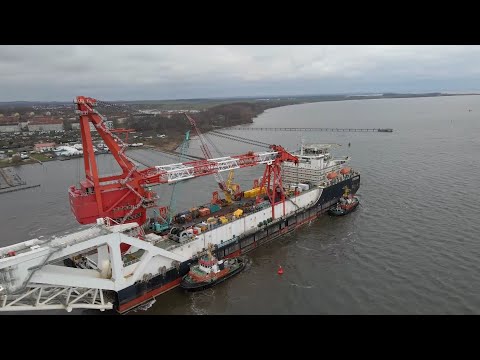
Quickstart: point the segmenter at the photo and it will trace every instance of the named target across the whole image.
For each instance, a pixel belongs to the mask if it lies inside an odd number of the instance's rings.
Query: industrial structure
[[[212,249],[217,259],[233,257],[247,252],[290,232],[321,215],[337,203],[347,187],[353,195],[360,187],[360,174],[347,166],[348,158],[332,158],[326,146],[317,145],[308,152],[292,153],[279,145],[269,145],[266,151],[212,158],[207,146],[203,148],[205,159],[139,169],[125,154],[128,145],[106,126],[104,119],[96,109],[98,103],[96,99],[80,96],[75,100],[80,121],[84,162],[85,178],[78,187],[71,185],[68,191],[71,210],[78,222],[87,225],[85,230],[49,239],[34,239],[0,249],[0,311],[83,308],[104,310],[114,308],[122,314],[179,285],[182,278],[208,249]],[[231,194],[229,189],[233,189],[233,175],[225,182],[219,173],[253,166],[265,166],[263,177],[253,180],[253,188],[236,194],[228,201],[217,200],[176,214],[168,225],[159,231],[151,227],[152,219],[147,218],[147,209],[154,210],[164,218],[165,212],[157,203],[158,197],[151,187],[156,185],[171,184],[213,174],[223,194]],[[102,176],[97,167],[90,130],[90,123],[95,128],[121,169],[121,174]],[[298,169],[300,179],[307,168],[298,164],[313,162],[315,167],[314,177],[307,183],[283,182],[282,167],[286,165]],[[194,122],[189,119],[197,135],[202,137]],[[266,144],[248,139],[248,143],[264,146]]]

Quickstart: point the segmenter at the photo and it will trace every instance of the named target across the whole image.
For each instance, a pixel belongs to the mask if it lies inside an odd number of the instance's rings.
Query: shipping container
[[[233,214],[234,216],[238,218],[239,217],[243,215],[243,210],[241,209],[237,209]]]
[[[210,212],[213,213],[217,212],[221,210],[221,207],[217,204],[210,204],[209,207]]]
[[[204,217],[202,216],[206,216],[210,215],[210,209],[206,208],[202,208],[198,210],[200,215],[200,216]]]

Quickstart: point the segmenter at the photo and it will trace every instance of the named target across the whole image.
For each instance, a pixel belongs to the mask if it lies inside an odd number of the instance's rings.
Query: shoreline
[[[478,96],[480,93],[452,94],[440,93],[406,94],[385,93],[381,95],[324,95],[324,98],[314,99],[313,98],[323,96],[305,96],[302,98],[312,98],[312,100],[302,101],[300,96],[297,101],[293,100],[289,103],[280,105],[276,104],[265,108],[260,112],[252,117],[249,121],[245,121],[234,125],[226,126],[216,126],[215,129],[222,130],[242,125],[252,124],[254,123],[254,119],[261,115],[267,110],[275,108],[298,105],[325,102],[333,102],[359,100],[396,99],[417,98],[449,97],[452,96]],[[172,152],[176,151],[183,141],[183,134],[176,134],[167,141],[168,142],[154,144],[146,143],[146,147],[154,148],[156,150],[167,152]],[[48,158],[41,160],[32,157],[25,162],[14,164],[8,162],[0,161],[0,168],[11,167],[18,167],[38,163],[43,164],[43,162],[52,161],[62,161],[57,158]],[[213,128],[204,132],[206,133],[210,132]]]

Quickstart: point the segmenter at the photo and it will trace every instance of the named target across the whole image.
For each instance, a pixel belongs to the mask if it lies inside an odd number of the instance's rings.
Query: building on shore
[[[12,117],[8,116],[8,117],[4,116],[0,117],[0,133],[9,133],[20,132],[21,128],[19,122],[17,118],[12,116]]]
[[[55,148],[55,143],[51,142],[52,143],[38,143],[34,145],[34,151],[38,152],[42,152],[51,151]]]
[[[104,122],[104,123],[107,129],[113,129],[113,121],[109,120],[105,121]],[[80,123],[78,122],[73,122],[75,123],[71,123],[71,129],[74,130],[80,130]],[[90,130],[91,132],[95,132],[96,130],[93,124],[91,123],[88,125],[90,126]]]
[[[0,123],[0,133],[11,133],[20,132],[20,125],[17,123]]]
[[[28,124],[28,131],[32,132],[41,131],[64,131],[63,121],[59,119],[57,119],[50,117],[34,117]]]
[[[113,129],[113,121],[109,120],[105,120],[107,121],[104,121],[104,123],[107,129]],[[90,131],[92,132],[96,131],[96,130],[93,124],[91,122],[90,125]],[[73,130],[73,125],[72,128]]]

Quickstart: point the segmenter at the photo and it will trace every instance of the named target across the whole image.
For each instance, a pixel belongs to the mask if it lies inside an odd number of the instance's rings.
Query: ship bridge
[[[302,144],[300,149],[298,153],[293,153],[298,156],[303,156],[318,157],[325,156],[329,154],[331,148],[335,148],[341,146],[338,144]]]
[[[342,174],[336,174],[346,166],[350,159],[348,156],[335,158],[331,155],[330,150],[339,147],[339,144],[303,144],[302,142],[300,149],[292,153],[299,159],[298,166],[290,162],[284,162],[282,165],[282,179],[285,184],[293,185],[302,184],[309,184],[315,186],[327,186],[331,183],[352,175],[348,173]],[[328,173],[335,174],[335,178],[328,179]]]

